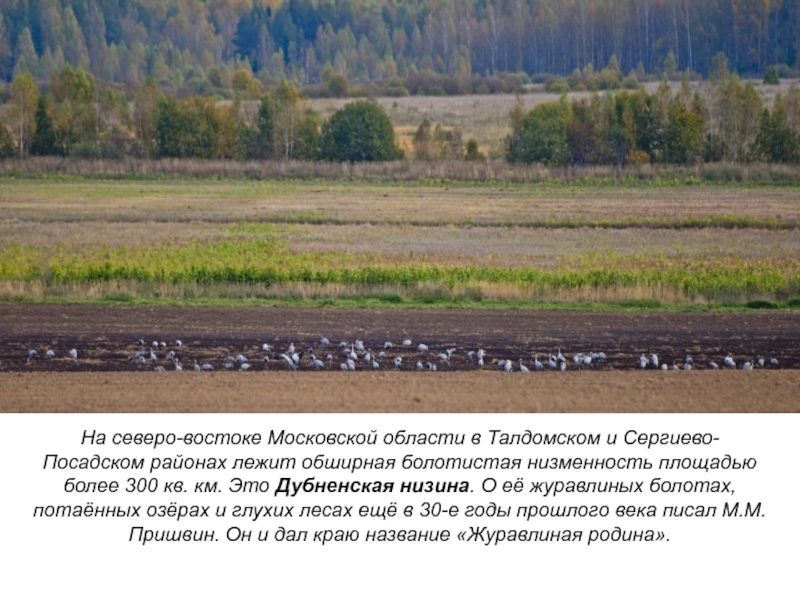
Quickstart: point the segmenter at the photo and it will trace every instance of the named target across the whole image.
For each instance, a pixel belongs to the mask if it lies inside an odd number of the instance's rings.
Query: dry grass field
[[[369,183],[338,181],[273,181],[205,180],[141,181],[30,180],[3,180],[0,186],[0,220],[6,223],[23,221],[32,222],[106,221],[111,222],[252,222],[368,223],[497,226],[541,226],[614,224],[647,227],[649,218],[657,221],[652,225],[679,226],[683,219],[748,217],[757,220],[800,221],[800,204],[796,187],[600,185],[495,184]]]
[[[515,95],[507,94],[440,97],[413,96],[397,98],[376,98],[391,118],[402,145],[406,150],[412,149],[411,140],[421,122],[426,119],[448,128],[457,127],[461,129],[464,141],[475,137],[482,152],[491,155],[502,155],[504,138],[508,133],[508,113],[516,101]],[[797,80],[783,80],[779,86],[765,86],[759,81],[752,81],[767,105],[771,106],[777,93],[785,92],[793,85],[797,85]],[[352,99],[316,99],[311,101],[311,106],[326,118]],[[524,107],[528,110],[541,103],[558,101],[559,95],[540,92],[520,95]],[[567,98],[586,99],[591,96],[591,92],[572,92]],[[651,82],[644,86],[648,93],[653,93],[660,84]],[[681,84],[673,81],[670,86],[677,91]],[[696,89],[703,85],[694,83],[692,87]]]
[[[93,181],[80,179],[6,180],[0,188],[0,298],[155,298],[356,298],[363,295],[398,297],[438,296],[478,300],[581,302],[653,301],[676,304],[762,299],[784,301],[800,295],[800,205],[792,187],[609,185],[494,185],[415,183],[406,185],[358,182],[209,180]]]

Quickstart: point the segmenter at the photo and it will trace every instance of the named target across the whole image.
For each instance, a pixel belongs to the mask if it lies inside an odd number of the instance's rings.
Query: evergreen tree
[[[9,130],[8,123],[0,116],[0,159],[9,159],[15,157],[15,152],[13,140]]]
[[[177,98],[167,96],[159,99],[155,130],[159,157],[184,157],[189,155],[190,148],[188,146],[186,137],[191,134],[187,130],[190,124],[186,123],[180,113]]]
[[[780,96],[776,99],[772,114],[765,108],[762,114],[757,144],[759,157],[770,162],[785,163],[800,163],[800,137],[792,129],[787,119],[783,100]]]
[[[15,55],[16,61],[14,68],[14,73],[38,73],[39,59],[35,48],[30,29],[26,27],[22,31],[17,40]]]
[[[13,72],[14,59],[8,34],[2,13],[0,15],[0,81],[7,81],[11,76]]]
[[[35,132],[32,140],[31,149],[31,154],[39,156],[57,155],[61,153],[57,145],[56,136],[52,121],[48,113],[46,100],[44,96],[39,96],[35,117]]]
[[[249,157],[256,159],[269,159],[273,157],[274,153],[275,128],[272,115],[272,110],[270,96],[264,95],[261,100],[256,121],[256,129],[253,133],[250,142],[250,148]]]

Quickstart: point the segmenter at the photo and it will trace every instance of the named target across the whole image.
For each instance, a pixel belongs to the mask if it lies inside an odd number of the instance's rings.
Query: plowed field
[[[335,310],[331,309],[126,307],[12,304],[0,306],[0,411],[71,412],[495,412],[576,412],[791,412],[800,411],[800,312],[664,313],[638,312],[622,313],[546,311]],[[395,345],[380,362],[379,374],[360,361],[355,373],[339,373],[338,342],[358,339],[376,355],[388,340]],[[568,372],[497,373],[497,360],[522,358],[532,370],[535,352],[543,362],[560,347],[568,359]],[[286,362],[276,357],[292,343],[301,351],[313,346],[320,358],[332,353],[331,372],[315,372],[305,356],[298,371],[290,374]],[[720,364],[729,352],[740,365],[761,355],[778,360],[778,367],[746,372],[712,371],[705,365],[712,360]],[[655,353],[670,366],[691,354],[696,367],[690,372],[639,371],[638,356]],[[157,361],[141,365],[128,357],[142,348],[138,340],[167,342],[167,348],[157,352]],[[222,373],[227,358],[243,353],[253,365],[248,373]],[[581,370],[570,359],[576,352],[604,352],[607,359]],[[487,363],[481,372],[467,357],[468,350],[484,348]],[[184,365],[184,373],[174,373],[164,356],[173,348]],[[438,364],[436,373],[413,371],[416,360]],[[458,348],[448,365],[435,356],[446,348]],[[194,373],[194,361],[214,365],[214,373]],[[269,364],[263,361],[262,343],[273,345]],[[398,373],[392,363],[397,355],[403,357],[403,368]],[[404,338],[414,341],[411,350],[398,348]],[[77,363],[67,357],[71,347],[79,351]],[[43,359],[47,348],[57,352],[54,360]],[[327,350],[318,343],[323,335],[332,342]],[[416,344],[425,343],[431,351],[419,353]],[[37,349],[37,356],[27,361],[28,349]],[[160,365],[168,372],[151,372]]]

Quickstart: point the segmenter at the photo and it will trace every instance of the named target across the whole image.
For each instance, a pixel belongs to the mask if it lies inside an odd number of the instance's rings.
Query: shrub
[[[403,84],[401,80],[397,79],[392,79],[386,86],[383,91],[383,95],[390,97],[405,97],[410,95],[409,91]]]
[[[780,85],[780,76],[778,66],[774,65],[767,68],[764,75],[763,83],[766,85]]]
[[[323,127],[321,146],[321,157],[325,160],[340,162],[389,161],[402,158],[402,152],[397,146],[392,123],[383,108],[372,100],[360,100],[346,105],[335,113]]]
[[[80,142],[72,147],[70,154],[70,157],[82,159],[98,159],[102,158],[102,152],[100,146],[95,142]]]
[[[0,116],[0,159],[7,159],[15,157],[15,151],[13,141],[5,121]]]
[[[468,141],[466,147],[465,160],[470,161],[485,161],[485,157],[479,150],[477,141],[473,138]]]
[[[632,72],[622,81],[622,85],[625,89],[634,90],[639,88],[639,82],[636,74]]]
[[[331,75],[327,85],[330,95],[337,98],[342,98],[348,96],[349,84],[347,79],[343,74],[336,73]]]
[[[747,308],[756,309],[777,309],[778,307],[775,303],[765,300],[752,300],[746,303]]]

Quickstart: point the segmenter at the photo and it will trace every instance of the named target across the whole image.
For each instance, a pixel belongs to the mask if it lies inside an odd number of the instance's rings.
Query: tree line
[[[372,100],[350,102],[325,121],[302,99],[296,85],[285,80],[255,101],[242,101],[239,97],[227,103],[206,95],[181,98],[164,94],[152,79],[148,79],[129,97],[99,83],[85,70],[67,67],[53,75],[45,93],[40,92],[31,74],[25,73],[16,76],[9,86],[7,103],[0,112],[0,158],[24,158],[28,156],[67,156],[96,159],[119,159],[127,156],[141,158],[188,158],[254,160],[282,159],[289,160],[325,160],[343,162],[396,160],[404,156],[397,145],[391,121],[382,108]],[[241,73],[246,89],[249,72]]]
[[[127,95],[99,83],[85,70],[67,68],[54,73],[44,94],[28,72],[16,76],[9,86],[7,103],[0,108],[0,158],[35,156],[70,156],[80,158],[190,158],[250,160],[324,160],[340,162],[389,161],[403,158],[390,118],[374,100],[358,100],[345,105],[326,120],[309,106],[293,83],[284,80],[254,101],[245,96],[224,102],[209,96],[178,97],[164,94],[151,78]],[[506,159],[513,163],[564,165],[692,164],[699,162],[800,162],[800,90],[795,87],[777,96],[769,110],[753,84],[729,73],[726,59],[720,55],[710,81],[701,90],[693,89],[687,76],[677,91],[665,80],[653,94],[643,90],[594,93],[588,98],[569,100],[565,93],[559,101],[540,104],[526,112],[520,98],[509,114],[510,133],[506,141]],[[423,120],[413,137],[411,157],[417,160],[485,160],[475,140],[463,141],[461,131]],[[243,70],[239,77],[242,90],[250,88],[253,76]]]
[[[526,112],[519,102],[510,113],[511,132],[506,141],[506,159],[513,163],[557,165],[586,165],[687,164],[721,162],[735,163],[762,162],[800,164],[800,89],[793,87],[785,94],[778,94],[770,111],[751,82],[744,83],[738,76],[725,74],[712,79],[704,94],[692,90],[687,79],[675,93],[665,80],[652,95],[644,91],[593,94],[590,99],[570,100],[563,94],[560,101],[541,104]]]
[[[689,71],[706,77],[713,69],[713,57],[721,51],[730,57],[732,70],[741,74],[762,73],[772,65],[783,65],[787,73],[796,68],[800,46],[800,0],[433,0],[165,0],[157,3],[144,0],[0,0],[0,81],[10,81],[16,73],[28,72],[41,82],[68,65],[82,68],[102,82],[138,87],[151,77],[160,87],[205,96],[231,86],[234,73],[244,67],[266,84],[288,79],[299,85],[320,84],[327,69],[356,82],[403,80],[419,74],[446,76],[468,81],[471,77],[496,77],[499,73],[546,74],[565,77],[576,71],[608,64],[614,55],[623,74],[638,72],[660,78],[664,71]]]

